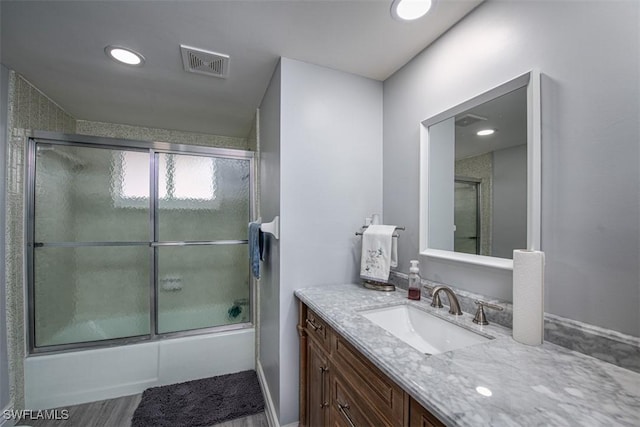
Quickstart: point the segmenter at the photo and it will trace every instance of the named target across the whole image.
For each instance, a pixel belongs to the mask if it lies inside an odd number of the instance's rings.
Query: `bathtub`
[[[125,345],[52,354],[29,356],[25,359],[25,408],[30,409],[48,409],[141,393],[146,388],[241,371],[255,368],[255,328],[248,322],[231,331],[156,340]],[[77,324],[73,330],[61,330],[60,340],[67,334],[81,334],[83,330],[108,335],[123,324],[108,319],[104,321],[91,321]],[[170,313],[166,315],[179,317],[181,313]]]

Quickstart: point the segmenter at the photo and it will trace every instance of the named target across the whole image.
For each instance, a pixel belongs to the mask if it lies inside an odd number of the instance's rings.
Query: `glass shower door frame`
[[[253,219],[255,210],[255,182],[254,153],[250,151],[158,142],[139,141],[46,132],[34,132],[27,145],[27,166],[26,187],[27,203],[25,250],[27,285],[27,302],[28,344],[29,354],[44,354],[135,343],[174,337],[195,335],[254,327],[255,319],[255,280],[251,276],[249,298],[250,322],[165,333],[158,333],[158,248],[170,246],[229,245],[247,244],[248,240],[184,241],[158,241],[158,226],[157,222],[158,202],[158,185],[159,177],[157,161],[159,153],[178,154],[244,160],[249,161],[249,216]],[[150,171],[149,216],[149,240],[145,242],[55,242],[45,243],[35,242],[35,199],[36,149],[37,143],[135,151],[149,153]],[[150,273],[149,296],[150,334],[66,344],[59,344],[42,347],[36,347],[35,288],[35,248],[44,246],[54,247],[145,246],[149,247],[149,265]]]
[[[475,188],[476,224],[476,254],[481,254],[481,242],[484,237],[482,233],[483,210],[482,207],[482,180],[476,178],[456,176],[454,180],[454,184],[459,183],[466,184]]]
[[[170,155],[193,155],[205,157],[218,158],[249,160],[250,186],[249,217],[254,218],[254,157],[253,152],[243,151],[235,153],[239,150],[215,149],[215,153],[206,153],[172,149],[168,148],[155,148],[150,150],[153,165],[151,184],[151,201],[152,205],[151,214],[151,219],[152,232],[150,246],[153,252],[153,262],[152,279],[154,283],[152,319],[152,338],[195,335],[211,331],[221,332],[246,327],[251,327],[254,322],[254,285],[255,281],[251,275],[250,282],[250,314],[251,322],[209,327],[171,332],[159,332],[159,316],[161,311],[159,304],[159,267],[160,263],[158,253],[161,248],[174,247],[244,245],[248,245],[248,239],[191,240],[175,241],[160,239],[160,221],[158,217],[160,197],[158,192],[161,187],[160,178],[159,156],[163,154]],[[248,156],[237,154],[246,152]],[[224,151],[225,155],[219,154]],[[247,256],[247,265],[249,261]]]

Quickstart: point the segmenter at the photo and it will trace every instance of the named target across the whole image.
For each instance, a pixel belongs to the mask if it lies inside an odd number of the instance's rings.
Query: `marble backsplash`
[[[640,338],[627,335],[614,331],[587,324],[548,313],[545,313],[545,340],[564,347],[636,372],[640,372]],[[458,298],[462,311],[472,314],[476,312],[476,300],[487,302],[503,307],[503,311],[492,310],[485,307],[485,312],[487,320],[508,328],[512,328],[513,305],[509,302],[484,296],[463,290],[447,285],[454,290]],[[392,272],[390,282],[402,289],[407,289],[408,285],[407,275],[399,272]],[[434,287],[444,284],[423,279],[423,297],[430,299],[424,289],[429,291]],[[448,304],[446,295],[442,300],[443,306]]]

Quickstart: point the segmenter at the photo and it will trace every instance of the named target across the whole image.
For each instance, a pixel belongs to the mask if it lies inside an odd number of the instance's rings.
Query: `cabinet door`
[[[391,427],[391,424],[386,420],[378,416],[375,410],[368,406],[368,405],[339,373],[334,372],[331,376],[331,427],[363,427],[367,426],[386,427]]]
[[[366,399],[374,409],[378,411],[380,416],[385,417],[391,425],[402,425],[404,421],[404,400],[405,394],[402,389],[395,384],[343,338],[336,334],[332,348],[332,357],[335,365],[339,367],[339,372],[351,385],[353,389],[357,391],[360,399]]]
[[[313,427],[318,427],[328,425],[329,393],[329,369],[328,358],[312,338],[308,340],[307,363],[307,402],[308,426]]]
[[[410,404],[410,427],[444,427],[444,424],[443,424],[416,401],[413,399],[411,399]]]

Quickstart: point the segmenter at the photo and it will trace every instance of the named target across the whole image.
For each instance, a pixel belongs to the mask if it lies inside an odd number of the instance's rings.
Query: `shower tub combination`
[[[253,214],[253,152],[47,133],[36,133],[28,145],[28,195],[27,260],[28,286],[28,356],[25,362],[25,403],[29,409],[43,409],[142,392],[144,388],[254,368],[253,288],[248,266],[246,227]]]

